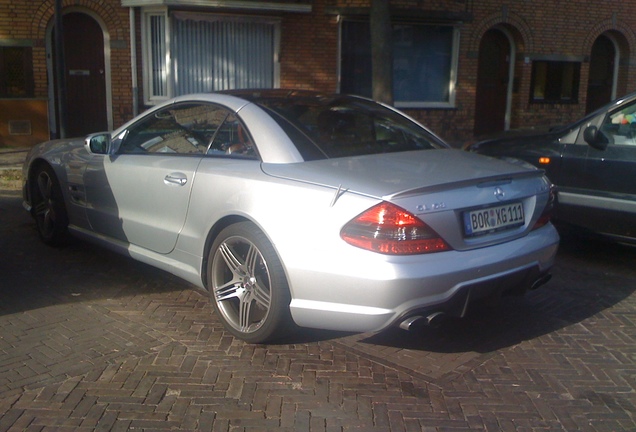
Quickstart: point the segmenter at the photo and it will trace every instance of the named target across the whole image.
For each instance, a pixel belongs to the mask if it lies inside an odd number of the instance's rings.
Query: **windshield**
[[[388,108],[364,99],[342,96],[312,96],[314,97],[264,98],[253,101],[268,111],[290,137],[295,144],[305,160],[311,160],[383,153],[441,148],[447,147],[442,141],[414,122]]]

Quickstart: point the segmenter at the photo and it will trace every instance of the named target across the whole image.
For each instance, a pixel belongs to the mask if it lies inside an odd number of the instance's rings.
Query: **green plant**
[[[4,170],[0,170],[0,189],[20,190],[22,175],[19,169],[8,169]]]

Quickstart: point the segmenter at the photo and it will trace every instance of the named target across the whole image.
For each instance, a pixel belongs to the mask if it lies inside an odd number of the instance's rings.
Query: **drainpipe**
[[[135,14],[134,7],[129,8],[130,32],[131,61],[132,83],[132,95],[133,99],[132,103],[133,107],[133,117],[138,116],[138,92],[137,69],[136,41],[136,37]]]

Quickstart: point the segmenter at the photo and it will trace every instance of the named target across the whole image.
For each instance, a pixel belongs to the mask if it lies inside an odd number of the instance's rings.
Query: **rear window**
[[[335,97],[278,98],[262,99],[254,101],[269,112],[290,137],[305,160],[312,160],[393,152],[446,148],[445,144],[417,124],[389,109],[373,102],[350,97]]]

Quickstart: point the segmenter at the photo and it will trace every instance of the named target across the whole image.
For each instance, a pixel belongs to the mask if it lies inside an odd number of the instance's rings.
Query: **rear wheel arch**
[[[204,258],[204,265],[202,273],[214,308],[227,330],[235,336],[252,343],[262,343],[284,337],[295,330],[289,307],[291,296],[287,276],[282,262],[271,240],[259,226],[246,218],[232,217],[223,220],[211,230]]]
[[[226,228],[231,225],[242,222],[249,221],[247,218],[237,215],[231,215],[223,218],[216,222],[209,231],[206,239],[202,257],[203,257],[201,268],[201,274],[203,286],[209,291],[209,284],[207,270],[209,255],[213,244],[220,233]]]
[[[239,215],[229,215],[222,218],[215,223],[209,231],[207,235],[202,256],[201,275],[203,286],[209,291],[209,287],[206,272],[210,250],[218,236],[223,230],[229,226],[243,222],[249,222],[263,232],[276,252],[278,259],[280,260],[286,275],[288,274],[286,268],[282,261],[274,243],[269,237],[269,236],[262,226],[247,217]]]

